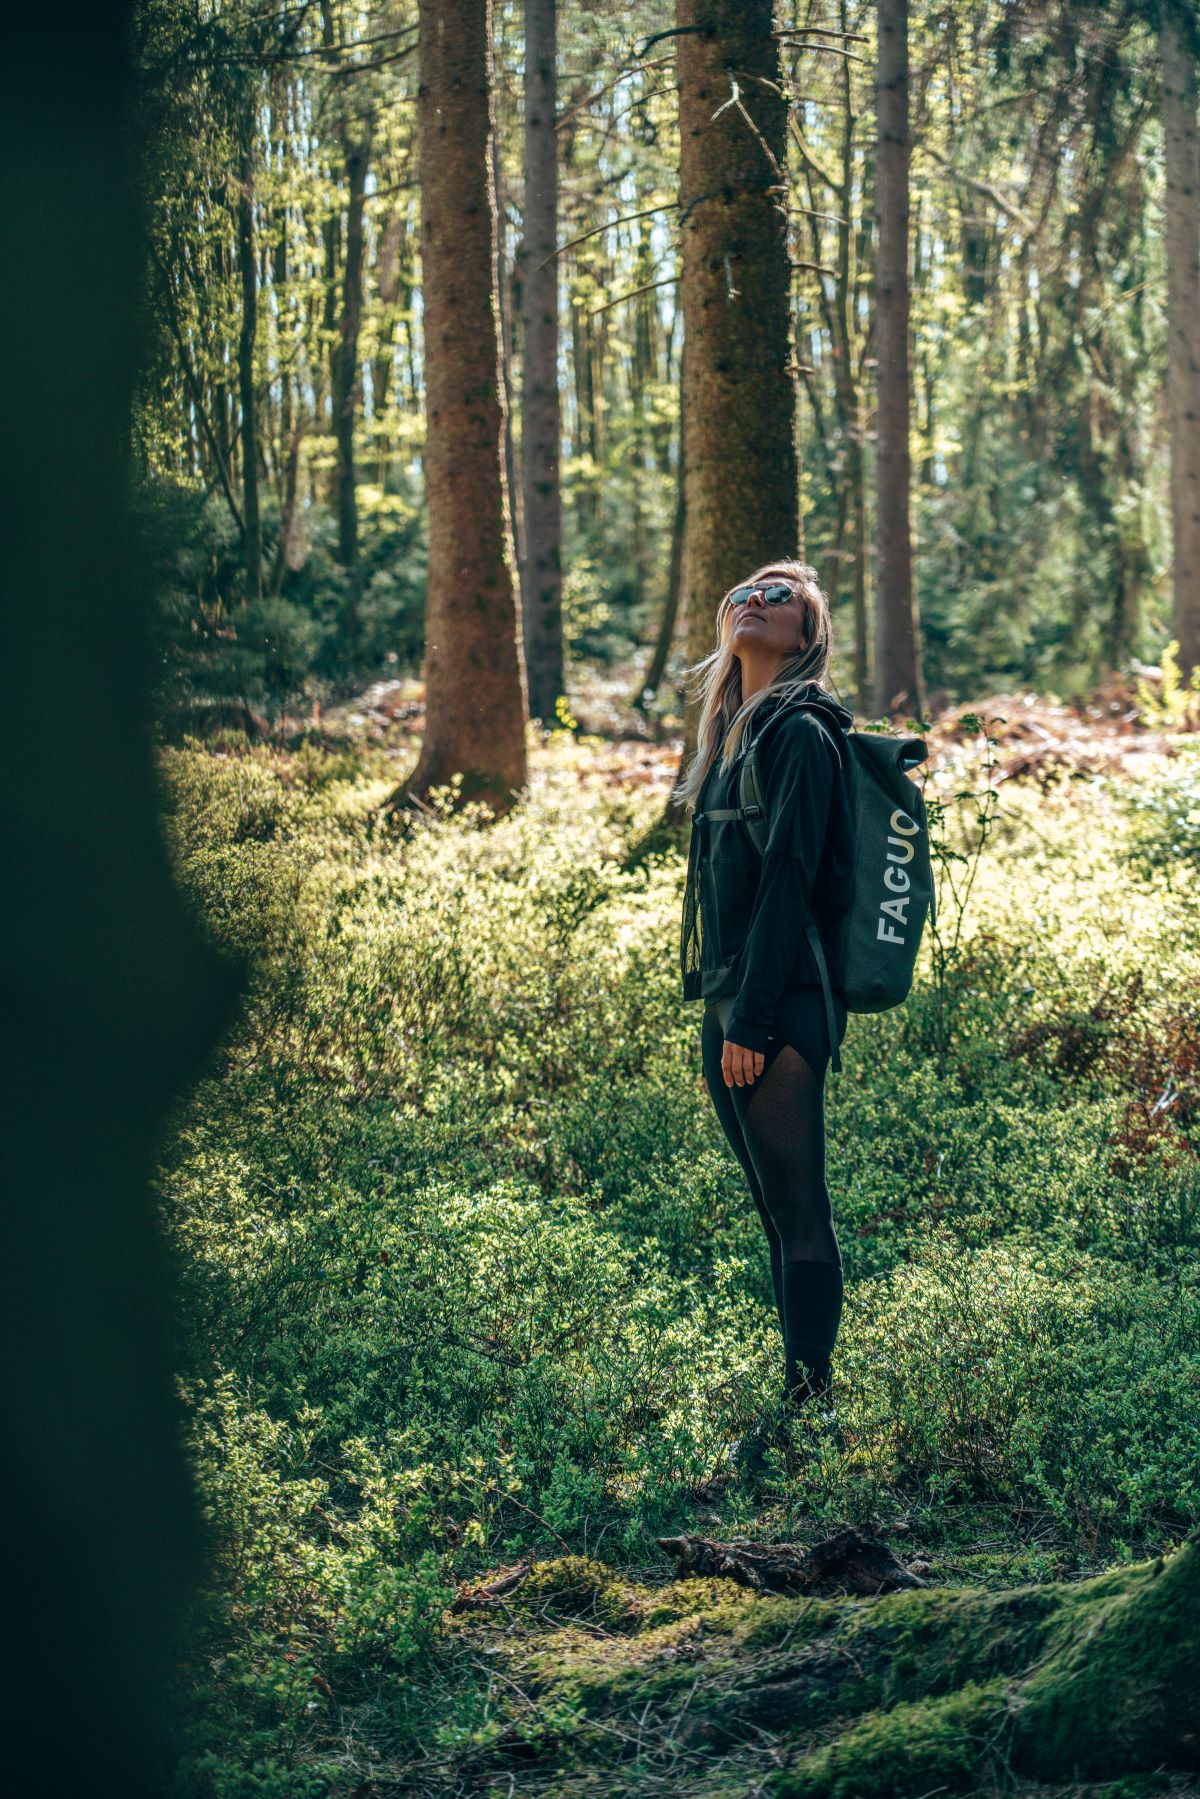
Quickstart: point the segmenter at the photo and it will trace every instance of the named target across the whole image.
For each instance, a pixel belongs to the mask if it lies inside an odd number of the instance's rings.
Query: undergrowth
[[[828,1171],[849,1289],[837,1364],[844,1445],[751,1491],[728,1476],[725,1446],[758,1415],[778,1376],[779,1348],[759,1228],[700,1081],[698,1010],[680,1003],[675,952],[682,865],[670,854],[623,866],[665,795],[601,777],[590,743],[562,731],[537,744],[529,797],[498,825],[445,801],[397,832],[377,818],[396,771],[384,752],[251,749],[233,737],[164,752],[171,836],[181,874],[214,936],[248,971],[242,1020],[176,1118],[159,1183],[183,1287],[182,1387],[214,1555],[189,1670],[190,1740],[176,1789],[189,1798],[523,1790],[487,1759],[511,1724],[513,1697],[450,1606],[460,1585],[530,1555],[575,1568],[604,1639],[693,1629],[697,1609],[767,1629],[765,1607],[694,1582],[683,1606],[654,1538],[670,1530],[808,1538],[843,1520],[873,1523],[930,1560],[934,1582],[1000,1591],[1126,1565],[1176,1543],[1196,1517],[1200,1412],[1200,964],[1192,851],[1164,852],[1180,776],[1143,780],[1131,809],[1119,784],[1093,777],[1044,792],[1003,786],[952,959],[897,1012],[851,1019],[841,1076],[827,1087]],[[570,1749],[589,1685],[627,1679],[612,1657],[538,1707],[538,1732],[556,1734],[574,1792],[596,1724]],[[707,1741],[687,1726],[672,1738],[670,1779]],[[526,1586],[523,1617],[553,1618],[555,1591]],[[967,751],[931,778],[950,793],[972,774]],[[671,1791],[649,1766],[625,1791]]]

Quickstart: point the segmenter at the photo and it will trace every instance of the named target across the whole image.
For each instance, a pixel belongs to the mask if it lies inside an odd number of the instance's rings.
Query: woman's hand
[[[755,1052],[733,1043],[727,1039],[724,1043],[722,1058],[722,1071],[726,1086],[752,1084],[755,1078],[763,1072],[765,1058],[763,1052]]]

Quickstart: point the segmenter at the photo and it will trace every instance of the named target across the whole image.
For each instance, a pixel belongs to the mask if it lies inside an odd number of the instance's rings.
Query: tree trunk
[[[426,366],[426,480],[429,546],[425,660],[425,736],[417,768],[389,802],[394,806],[422,803],[430,789],[460,775],[462,801],[480,800],[497,813],[507,810],[527,779],[524,678],[503,465],[504,425],[496,285],[496,221],[491,160],[491,0],[420,0],[418,125]]]
[[[47,57],[44,18],[25,8],[9,17],[0,80],[0,196],[11,268],[24,271],[0,293],[0,321],[10,361],[1,399],[0,475],[7,504],[3,588],[7,690],[3,719],[3,836],[20,878],[4,882],[0,961],[6,1031],[16,1051],[6,1079],[0,1179],[5,1194],[0,1261],[0,1426],[8,1469],[0,1502],[4,1542],[18,1547],[5,1566],[7,1777],[15,1793],[160,1795],[177,1754],[167,1700],[185,1654],[180,1619],[200,1563],[199,1519],[183,1457],[172,1357],[175,1303],[150,1172],[178,1086],[193,1078],[227,1011],[233,982],[202,943],[167,866],[148,716],[150,595],[129,498],[130,424],[144,310],[145,235],[130,52],[133,7],[101,0],[75,14]],[[89,785],[80,790],[78,732],[47,726],[58,709],[87,722]]]
[[[500,144],[500,132],[498,128],[492,136],[492,156],[497,212],[497,287],[501,348],[500,363],[505,414],[504,433],[504,466],[514,553],[514,568],[519,590],[523,592],[525,560],[525,544],[521,487],[513,433],[514,394],[512,374],[515,354],[512,287],[509,274],[507,240],[507,225]]]
[[[843,115],[838,178],[823,177],[833,189],[837,219],[833,302],[822,305],[833,354],[835,395],[844,453],[839,496],[837,585],[841,580],[845,561],[849,559],[853,630],[852,663],[855,702],[863,711],[869,710],[869,538],[866,481],[866,409],[862,372],[864,331],[858,322],[858,299],[861,283],[861,232],[855,229],[855,207],[866,206],[866,181],[855,179],[857,116],[853,68],[848,58],[842,60],[841,81]],[[808,185],[811,206],[809,224],[814,262],[823,263],[822,237],[810,167]],[[846,0],[839,0],[838,29],[844,35],[852,28]]]
[[[585,477],[577,481],[575,488],[575,502],[582,525],[586,528],[594,524],[597,515],[598,441],[596,418],[596,398],[593,385],[594,363],[591,323],[585,301],[573,296],[571,303],[572,364],[575,394],[575,428],[573,436],[573,456],[578,463],[587,457],[589,466]]]
[[[391,392],[394,362],[398,303],[403,283],[403,260],[406,247],[406,214],[402,209],[389,217],[381,233],[373,274],[373,284],[380,307],[379,341],[371,366],[372,418],[376,442],[377,478],[381,492],[385,487],[391,452],[391,436],[384,423]]]
[[[242,126],[237,203],[237,235],[242,307],[238,349],[239,390],[241,403],[243,560],[248,597],[257,599],[261,594],[261,566],[262,554],[258,480],[257,423],[257,397],[255,381],[255,350],[257,330],[257,281],[254,226],[254,154],[255,120],[253,106],[249,106]]]
[[[370,151],[370,127],[369,120],[356,140],[348,135],[344,138],[348,197],[346,244],[343,272],[341,317],[331,363],[333,417],[336,446],[336,484],[339,560],[344,568],[355,571],[358,559],[358,527],[354,454],[354,439],[358,394],[358,344],[362,305],[365,187]],[[347,619],[348,649],[357,634],[357,594],[353,594]]]
[[[524,264],[522,290],[523,377],[522,472],[525,551],[522,603],[530,716],[553,722],[564,690],[559,449],[561,425],[558,380],[557,152],[555,135],[557,51],[556,0],[525,0],[525,152]]]
[[[682,584],[686,510],[684,469],[681,456],[671,539],[666,600],[650,664],[637,692],[632,696],[632,705],[639,711],[645,710],[646,695],[656,693],[661,684],[673,644],[679,615]]]
[[[839,212],[835,321],[841,347],[836,373],[846,446],[845,468],[852,547],[853,670],[856,700],[861,709],[869,710],[870,657],[869,630],[869,534],[866,473],[866,408],[857,302],[861,276],[861,231],[855,230],[855,143],[858,118],[855,101],[853,69],[848,58],[843,60],[842,83],[844,107]],[[839,27],[843,33],[850,27],[847,0],[840,0]],[[865,209],[865,178],[858,186],[860,213]]]
[[[794,555],[799,534],[794,385],[791,369],[790,276],[786,218],[777,192],[785,159],[786,114],[771,0],[676,0],[676,50],[680,98],[685,455],[687,521],[684,584],[688,596],[687,656],[693,662],[713,649],[715,605],[727,589],[768,558]],[[684,719],[684,759],[695,745],[698,707],[689,696]]]
[[[212,421],[216,458],[220,466],[233,473],[235,456],[232,423],[233,401],[228,382],[219,375],[211,377],[203,359],[203,380],[206,391],[206,410]],[[212,272],[215,292],[223,293],[231,273],[231,260],[223,234],[218,236],[212,250]],[[227,175],[209,189],[209,201],[216,218],[229,213],[229,179]],[[221,360],[228,362],[228,350]]]
[[[289,356],[283,358],[279,374],[280,399],[279,412],[279,447],[278,458],[282,473],[279,492],[280,506],[280,526],[267,584],[267,591],[273,598],[279,594],[287,567],[287,560],[294,524],[298,495],[301,444],[303,439],[303,425],[298,393],[293,406],[293,374]],[[277,235],[273,260],[273,280],[279,300],[281,329],[285,318],[284,299],[288,278],[288,216],[286,207],[281,207],[277,221]]]
[[[1200,166],[1197,154],[1197,97],[1195,25],[1178,0],[1163,0],[1161,20],[1162,98],[1165,147],[1168,302],[1168,395],[1170,416],[1173,561],[1173,632],[1179,644],[1180,669],[1185,676],[1200,662],[1200,212]]]
[[[338,267],[341,245],[341,221],[339,211],[335,209],[323,220],[322,229],[324,295],[320,327],[322,344],[331,346],[329,352],[331,364],[334,352],[337,305]],[[323,375],[319,383],[317,397],[318,419],[326,417],[325,395],[326,383]],[[331,399],[328,416],[329,432],[333,434],[336,428]],[[336,171],[331,167],[326,173],[331,187],[336,186]]]
[[[922,704],[913,573],[910,440],[911,378],[909,251],[909,193],[908,0],[878,0],[877,171],[878,232],[876,298],[878,414],[877,419],[877,554],[875,608],[875,711],[880,714],[904,712],[921,716]]]

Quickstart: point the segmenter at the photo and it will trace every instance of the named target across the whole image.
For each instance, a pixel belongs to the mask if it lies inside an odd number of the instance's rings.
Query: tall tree
[[[1162,102],[1165,148],[1169,350],[1167,377],[1170,419],[1173,570],[1173,628],[1180,647],[1180,668],[1186,673],[1200,663],[1200,209],[1200,164],[1197,151],[1196,25],[1193,9],[1176,0],[1163,0],[1161,15]]]
[[[834,530],[826,551],[825,584],[832,606],[838,601],[844,567],[848,568],[853,630],[852,669],[855,697],[862,709],[869,707],[869,541],[866,449],[868,408],[866,366],[874,340],[873,298],[867,285],[869,209],[874,177],[870,148],[862,143],[860,87],[852,45],[861,35],[865,19],[845,0],[838,0],[836,24],[821,35],[840,37],[849,53],[837,56],[830,77],[828,142],[818,150],[812,136],[822,110],[805,100],[792,114],[791,133],[799,158],[807,204],[802,209],[811,257],[812,305],[827,334],[828,354],[801,358],[802,372],[812,411],[814,445],[821,450],[834,500]],[[794,88],[801,85],[800,62],[809,55],[809,38],[792,47]],[[828,396],[822,394],[821,362],[831,373]],[[805,83],[812,84],[813,71],[805,67]]]
[[[677,451],[676,486],[667,572],[667,589],[649,665],[631,697],[630,703],[636,710],[645,711],[648,696],[656,694],[662,682],[671,653],[685,600],[683,589],[684,551],[686,528],[686,486],[683,445],[682,391],[683,377],[681,369],[679,384],[681,402]]]
[[[242,309],[238,346],[239,389],[241,405],[242,488],[242,539],[247,591],[252,598],[260,596],[262,551],[258,479],[258,415],[255,358],[257,330],[257,257],[254,221],[255,185],[256,97],[247,96],[240,132],[236,211],[238,256]]]
[[[509,266],[507,205],[500,147],[500,131],[493,131],[493,177],[496,194],[497,216],[497,289],[501,339],[501,373],[505,413],[504,436],[504,469],[509,502],[515,566],[519,585],[523,589],[525,563],[521,484],[514,441],[513,422],[514,408],[513,369],[516,355],[512,289],[514,285]]]
[[[347,650],[352,654],[358,625],[357,591],[358,523],[354,444],[359,392],[359,341],[363,299],[365,199],[373,126],[370,100],[356,116],[350,82],[336,80],[338,65],[334,63],[338,125],[347,186],[346,235],[341,287],[341,306],[330,361],[331,410],[336,450],[335,486],[339,562],[352,573],[346,622]],[[339,44],[331,0],[321,0],[322,44],[331,56]]]
[[[715,607],[722,593],[760,562],[795,554],[799,538],[798,483],[789,308],[790,278],[786,213],[783,203],[786,118],[771,0],[676,0],[682,238],[682,297],[686,350],[683,373],[686,518],[683,585],[687,596],[687,656],[692,662],[712,649]],[[696,703],[689,698],[684,721],[685,755],[695,743]]]
[[[908,0],[878,0],[877,157],[877,223],[876,325],[878,349],[877,556],[875,620],[875,708],[881,714],[903,709],[920,714],[922,707],[910,509],[911,483],[910,433],[911,375],[909,257],[909,149]]]
[[[524,266],[522,286],[523,367],[522,460],[524,543],[522,604],[530,715],[553,720],[564,686],[559,445],[561,428],[558,377],[558,296],[557,235],[558,167],[556,136],[557,42],[556,0],[525,0],[525,151]]]
[[[346,250],[343,268],[342,305],[337,337],[331,361],[331,383],[337,458],[337,500],[339,559],[345,568],[354,569],[358,559],[358,525],[354,444],[359,388],[358,350],[363,290],[365,189],[370,150],[370,119],[356,132],[348,129],[345,135],[345,162],[348,190]]]
[[[491,0],[420,0],[418,126],[426,377],[425,463],[429,546],[425,662],[425,734],[414,775],[393,794],[392,804],[421,803],[429,789],[460,775],[462,800],[481,800],[497,813],[506,810],[527,779],[524,674],[503,461],[504,420],[496,275],[496,213],[492,169]]]

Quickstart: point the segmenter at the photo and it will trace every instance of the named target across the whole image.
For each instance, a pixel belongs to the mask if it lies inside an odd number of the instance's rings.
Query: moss
[[[638,1628],[638,1589],[617,1575],[606,1565],[594,1559],[581,1556],[566,1556],[536,1565],[515,1596],[521,1611],[555,1620],[566,1618],[595,1620],[610,1630],[626,1631]]]
[[[836,1742],[807,1757],[803,1763],[781,1776],[773,1789],[783,1799],[907,1799],[934,1790],[961,1792],[978,1789],[982,1744],[979,1738],[1003,1708],[1004,1683],[998,1680],[983,1687],[971,1682],[956,1693],[924,1703],[902,1704],[885,1713],[872,1713]]]
[[[999,1674],[1017,1674],[1032,1662],[1051,1632],[1061,1607],[1064,1588],[1029,1587],[1001,1593],[942,1589],[888,1595],[863,1605],[853,1619],[845,1646],[876,1673],[874,1681],[880,1703],[889,1704],[947,1692],[972,1681],[986,1681]]]
[[[1033,1774],[1054,1774],[1076,1768],[1088,1774],[1116,1774],[1157,1765],[1190,1768],[1200,1767],[1200,1543],[1194,1538],[1170,1558],[1108,1575],[1077,1590],[1078,1603],[1065,1609],[1058,1634],[1058,1646],[1023,1685],[1014,1731],[1013,1756]]]
[[[554,1752],[571,1778],[607,1771],[611,1790],[637,1791],[640,1775],[629,1765],[626,1786],[616,1780],[632,1740],[648,1755],[681,1753],[723,1769],[765,1736],[792,1741],[801,1757],[779,1778],[778,1793],[810,1799],[902,1799],[938,1788],[952,1793],[988,1787],[998,1769],[1049,1780],[1195,1762],[1194,1693],[1200,1689],[1195,1581],[1200,1552],[1192,1546],[1167,1562],[1125,1568],[1079,1583],[991,1592],[976,1589],[905,1592],[870,1600],[787,1600],[750,1593],[717,1579],[646,1590],[581,1557],[545,1564],[525,1583],[521,1604],[534,1632],[503,1629],[494,1644],[522,1701],[507,1727],[505,1755],[520,1738],[526,1754]]]
[[[733,1628],[755,1613],[758,1607],[757,1597],[727,1578],[681,1579],[659,1589],[646,1590],[640,1604],[641,1622],[645,1628],[653,1629],[679,1619],[704,1616],[713,1628]]]
[[[845,1613],[845,1603],[818,1599],[782,1600],[764,1597],[756,1599],[756,1604],[746,1617],[741,1632],[742,1646],[748,1651],[767,1649],[785,1645],[797,1645],[809,1642],[831,1629]]]

